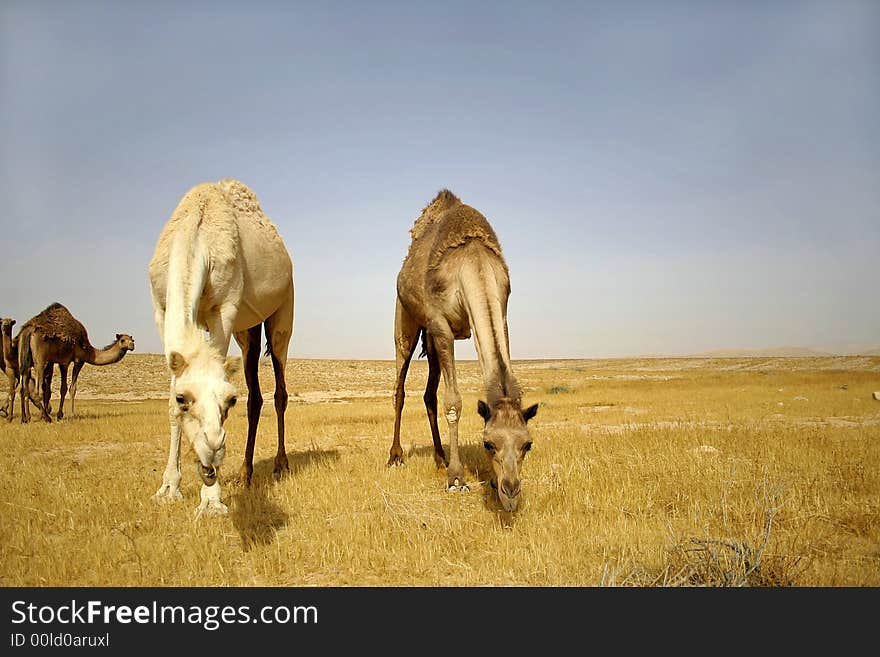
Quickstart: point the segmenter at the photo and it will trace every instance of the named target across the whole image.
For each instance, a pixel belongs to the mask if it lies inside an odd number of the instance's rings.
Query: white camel
[[[225,457],[226,432],[223,427],[229,408],[236,403],[236,387],[230,382],[238,362],[226,359],[230,338],[234,336],[242,351],[248,395],[248,439],[239,477],[244,485],[250,484],[256,433],[263,400],[258,381],[261,327],[265,330],[267,354],[271,356],[274,370],[278,443],[274,473],[289,469],[284,443],[284,418],[288,397],[285,381],[285,367],[294,318],[293,262],[274,224],[263,213],[255,194],[240,181],[225,179],[215,183],[201,183],[186,193],[162,230],[148,269],[156,322],[171,375],[169,406],[170,448],[162,484],[154,496],[157,501],[181,499],[180,440],[183,433],[198,457],[197,471],[203,481],[196,516],[224,514],[229,510],[221,500],[219,469]]]

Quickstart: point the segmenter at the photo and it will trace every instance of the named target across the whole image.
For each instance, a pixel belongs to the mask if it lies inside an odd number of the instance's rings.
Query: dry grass
[[[515,516],[501,512],[481,478],[480,419],[475,411],[481,380],[476,362],[461,363],[463,456],[472,483],[471,493],[446,493],[443,474],[435,469],[421,395],[426,375],[424,360],[411,367],[402,436],[408,460],[403,468],[386,469],[393,417],[390,395],[394,375],[392,362],[291,360],[287,378],[292,402],[287,413],[290,475],[276,482],[271,477],[276,425],[271,402],[263,408],[251,489],[224,488],[231,515],[192,522],[200,485],[185,455],[182,504],[158,506],[149,499],[160,484],[167,452],[167,376],[160,356],[131,354],[115,366],[85,368],[81,377],[76,417],[50,424],[1,421],[0,584],[7,586],[357,586],[880,586],[880,404],[871,397],[880,380],[880,358],[545,361],[515,362],[527,403],[542,402],[532,427],[536,445],[524,466],[524,500]],[[228,472],[240,466],[246,423],[243,403],[229,419]],[[270,365],[260,365],[266,400],[273,392]]]

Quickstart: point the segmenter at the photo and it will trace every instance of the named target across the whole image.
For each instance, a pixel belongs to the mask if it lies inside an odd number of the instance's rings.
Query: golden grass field
[[[386,468],[392,430],[393,361],[290,360],[287,377],[291,400],[286,416],[290,474],[277,482],[271,478],[276,428],[270,363],[261,361],[264,404],[250,489],[238,489],[222,478],[229,516],[192,520],[200,486],[189,450],[182,451],[184,502],[159,506],[150,497],[160,485],[168,451],[167,375],[161,355],[130,354],[114,366],[87,366],[81,374],[76,417],[26,425],[1,419],[0,582],[3,586],[774,586],[880,586],[880,403],[871,397],[880,387],[880,357],[516,361],[513,366],[525,391],[524,402],[542,404],[531,426],[535,447],[524,462],[523,499],[515,515],[501,511],[482,479],[481,420],[475,410],[482,384],[476,361],[458,363],[465,408],[460,428],[471,493],[445,491],[445,475],[434,467],[430,435],[422,399],[427,363],[414,360],[408,379],[402,438],[408,457],[405,467]],[[225,474],[231,480],[241,463],[246,426],[246,404],[240,403],[230,416]]]

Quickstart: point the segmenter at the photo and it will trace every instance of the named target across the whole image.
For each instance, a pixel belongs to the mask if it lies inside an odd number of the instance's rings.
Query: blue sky
[[[94,345],[107,344],[118,331],[132,333],[141,352],[162,351],[152,314],[146,270],[158,233],[184,192],[199,182],[234,176],[252,187],[279,228],[296,265],[296,327],[290,357],[391,358],[395,282],[414,218],[439,189],[446,187],[487,216],[500,238],[511,271],[510,328],[513,358],[687,354],[722,348],[763,348],[794,345],[841,351],[880,347],[877,259],[880,242],[880,2],[263,2],[62,2],[5,0],[0,6],[0,189],[3,200],[0,314],[24,321],[55,300],[65,304],[86,325]],[[471,341],[456,343],[460,358],[474,357]]]

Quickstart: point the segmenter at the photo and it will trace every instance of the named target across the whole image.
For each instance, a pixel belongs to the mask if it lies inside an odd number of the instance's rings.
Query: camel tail
[[[19,347],[18,357],[19,361],[19,372],[21,376],[28,372],[33,365],[33,358],[31,350],[30,341],[31,332],[29,328],[26,328],[21,331],[18,337]]]
[[[427,337],[426,331],[423,327],[420,332],[421,336],[421,348],[420,352],[418,356],[419,359],[426,357],[427,353],[426,341]]]

